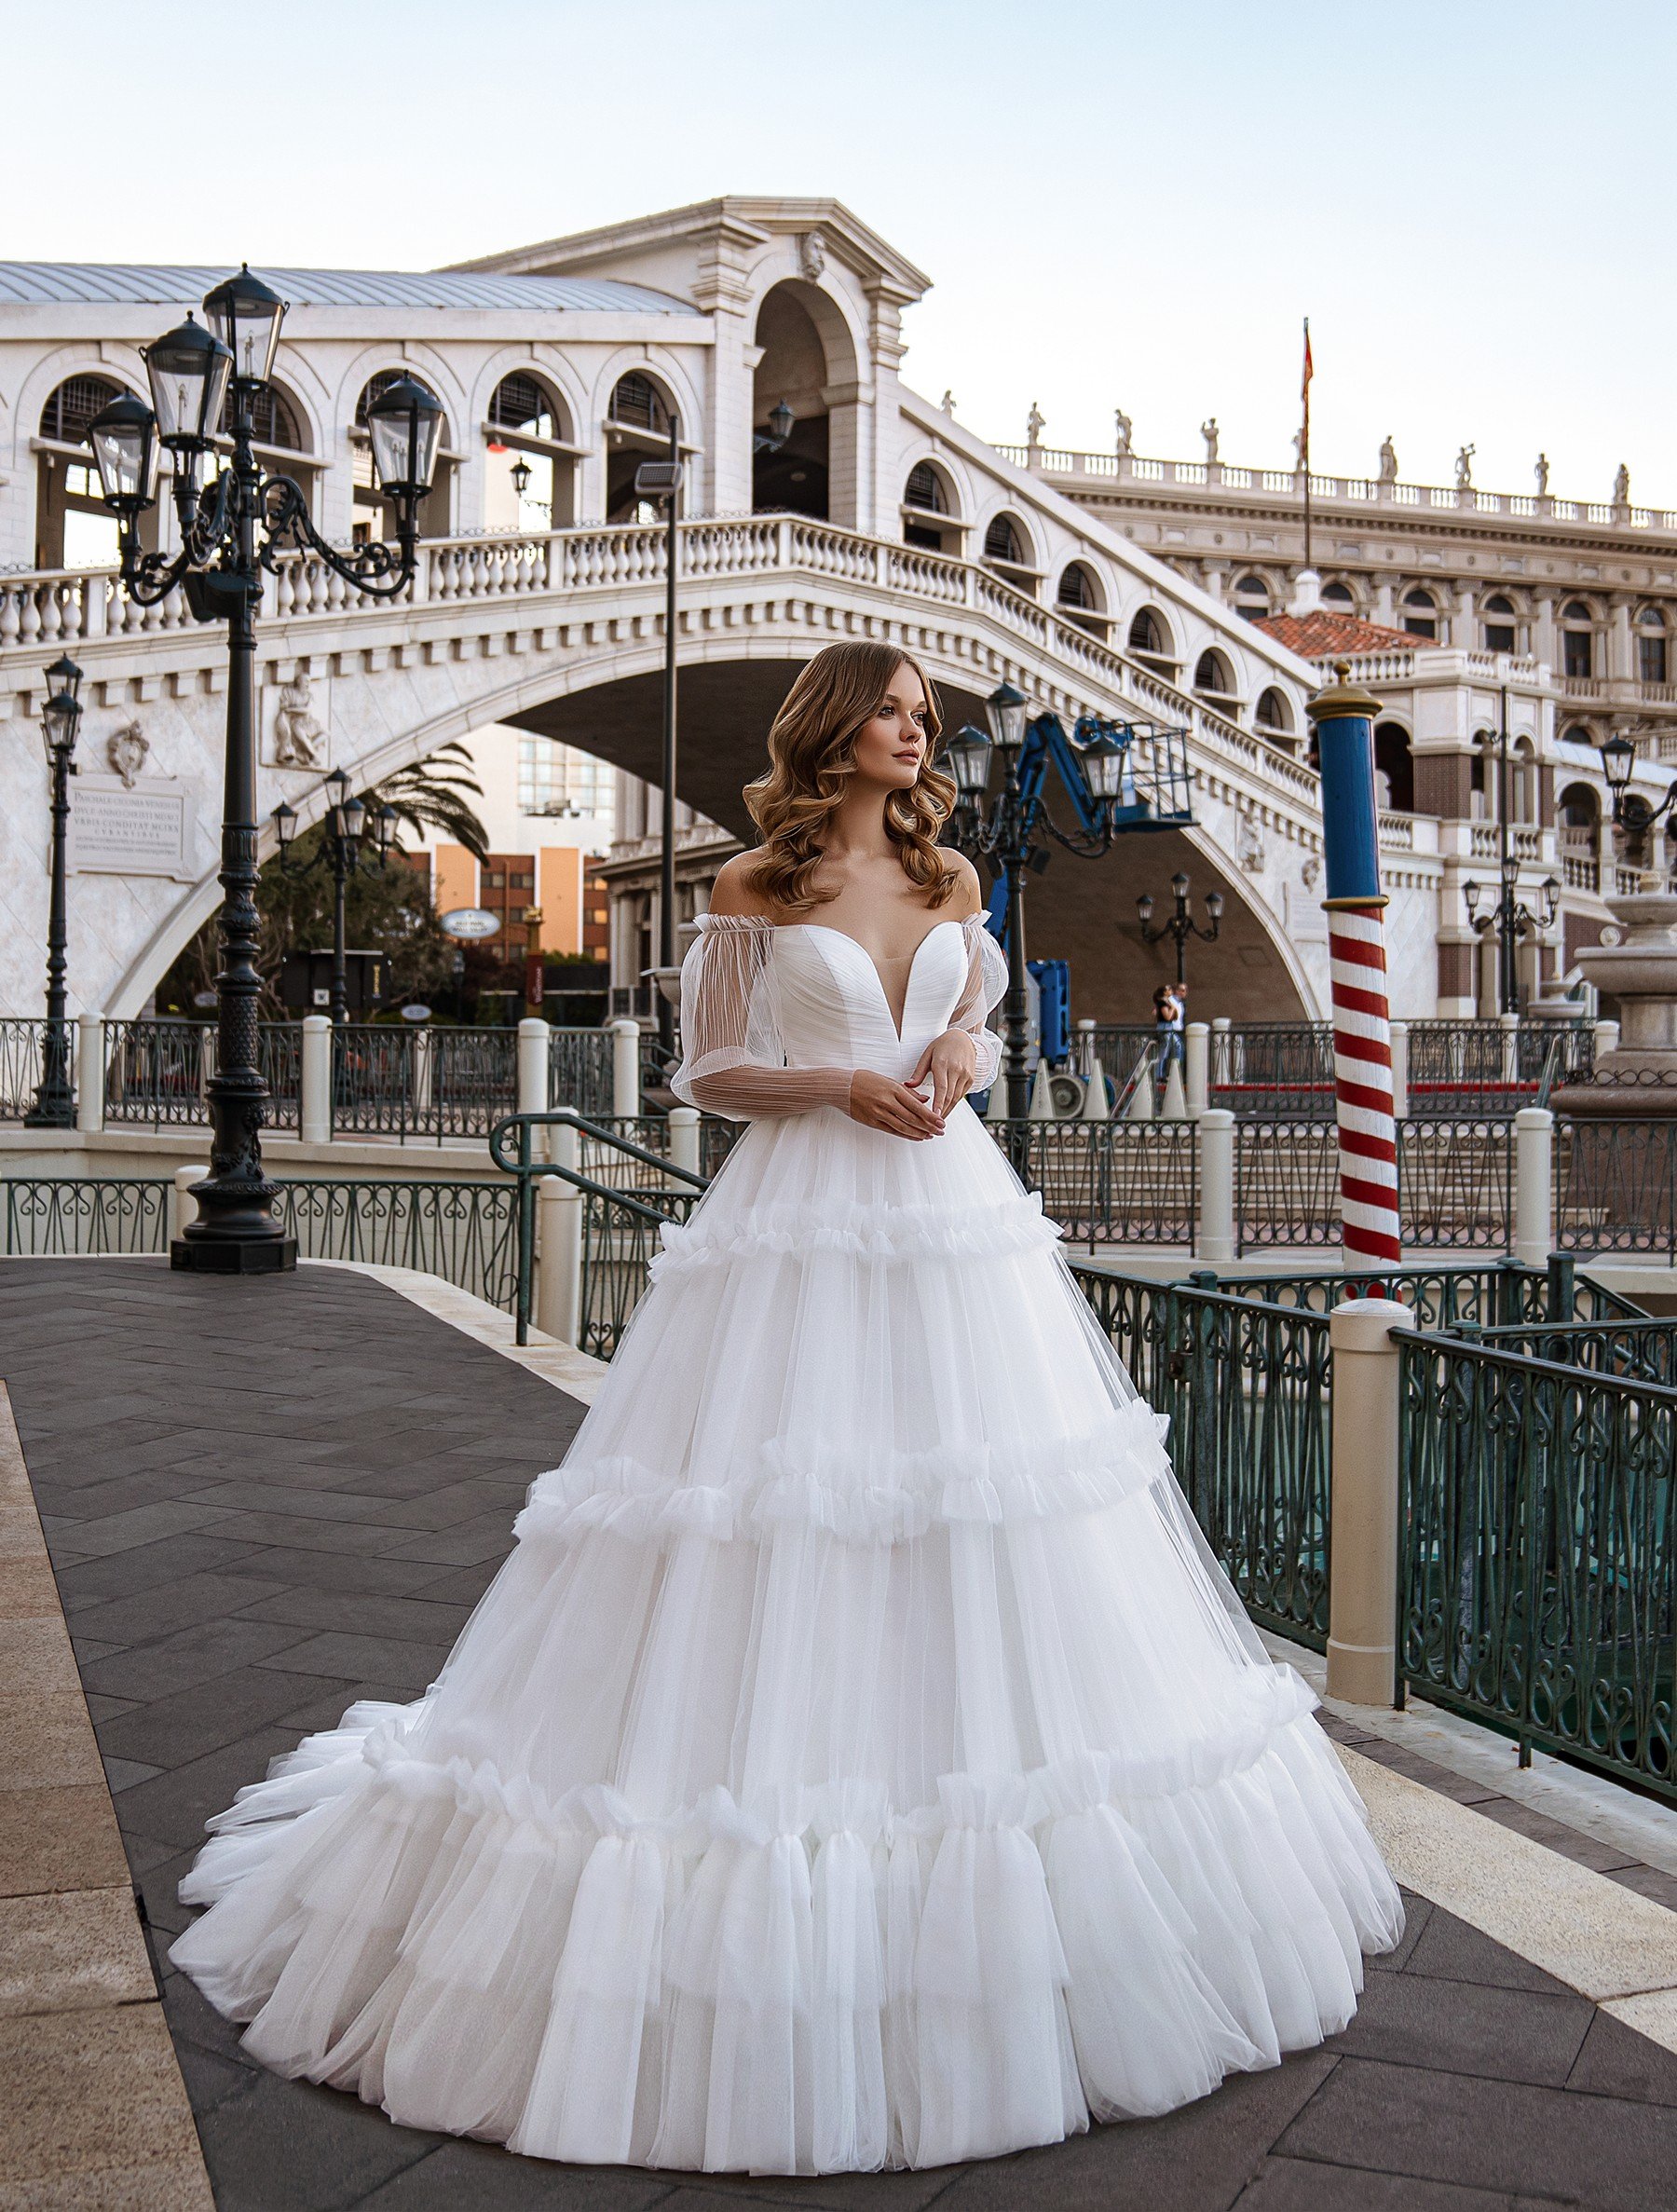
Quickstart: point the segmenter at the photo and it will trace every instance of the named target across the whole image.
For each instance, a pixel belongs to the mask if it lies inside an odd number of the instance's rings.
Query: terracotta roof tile
[[[1260,618],[1253,625],[1304,659],[1316,662],[1348,656],[1425,647],[1434,642],[1408,632],[1387,628],[1339,611],[1321,608],[1302,617],[1282,614]]]

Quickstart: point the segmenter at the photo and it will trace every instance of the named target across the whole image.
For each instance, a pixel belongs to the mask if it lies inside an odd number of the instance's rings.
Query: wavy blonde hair
[[[888,643],[853,641],[824,648],[801,669],[769,733],[770,769],[744,788],[743,798],[763,839],[745,877],[750,888],[770,903],[795,910],[825,902],[837,894],[814,892],[811,881],[822,858],[827,826],[855,772],[854,741],[883,705],[892,678],[900,667],[908,667],[920,680],[926,699],[929,744],[914,785],[887,795],[884,826],[909,881],[926,889],[929,908],[945,905],[961,879],[938,851],[937,839],[958,796],[952,777],[931,765],[942,724],[934,689],[915,657]]]

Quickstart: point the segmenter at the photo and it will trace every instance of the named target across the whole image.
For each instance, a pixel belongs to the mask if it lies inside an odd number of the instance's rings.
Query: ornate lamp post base
[[[280,1236],[247,1240],[210,1235],[190,1242],[190,1229],[170,1244],[171,1269],[219,1275],[266,1275],[293,1271],[298,1263],[298,1247],[294,1238]]]

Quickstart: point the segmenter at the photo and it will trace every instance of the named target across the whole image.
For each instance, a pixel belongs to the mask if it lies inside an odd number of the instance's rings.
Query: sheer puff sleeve
[[[1008,984],[1007,963],[1000,945],[986,925],[986,916],[982,913],[966,918],[963,923],[969,963],[967,978],[948,1026],[970,1035],[975,1048],[976,1063],[973,1089],[985,1092],[992,1086],[1000,1069],[1003,1040],[986,1019],[1005,993]]]
[[[776,924],[757,917],[704,915],[698,917],[699,932],[682,964],[679,1003],[681,1061],[669,1079],[671,1090],[686,1103],[725,1118],[745,1120],[798,1113],[827,1106],[848,1113],[852,1069],[787,1067],[781,1039],[772,963]]]

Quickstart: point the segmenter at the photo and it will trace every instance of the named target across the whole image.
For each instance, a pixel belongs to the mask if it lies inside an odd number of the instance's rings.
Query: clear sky
[[[1362,0],[852,0],[811,9],[780,0],[639,0],[629,7],[560,0],[289,0],[282,7],[233,0],[84,0],[67,16],[34,0],[0,0],[0,164],[6,258],[402,266],[435,265],[727,192],[835,195],[931,275],[935,288],[909,316],[906,377],[987,436],[1016,440],[1035,399],[1051,444],[1109,448],[1115,403],[1133,416],[1138,453],[1197,459],[1201,420],[1218,416],[1225,461],[1288,466],[1297,417],[1301,317],[1310,314],[1316,359],[1312,456],[1318,471],[1371,474],[1389,430],[1405,477],[1447,482],[1457,445],[1474,443],[1479,485],[1524,492],[1543,447],[1558,495],[1604,498],[1622,458],[1638,502],[1677,506],[1670,103],[1677,15],[1641,0],[1414,0],[1378,8]]]

